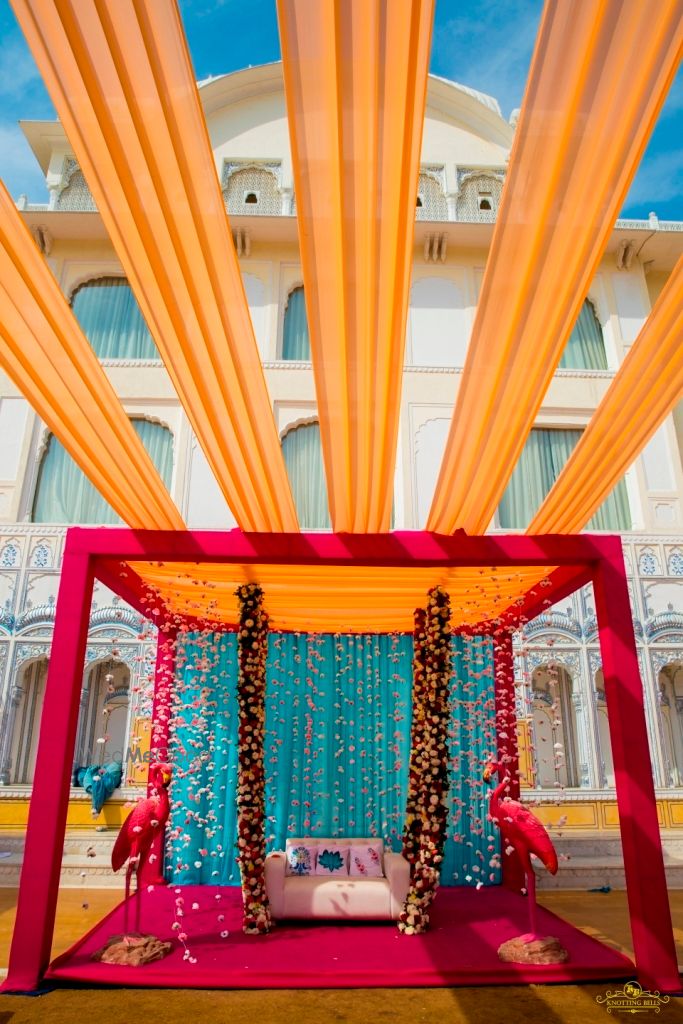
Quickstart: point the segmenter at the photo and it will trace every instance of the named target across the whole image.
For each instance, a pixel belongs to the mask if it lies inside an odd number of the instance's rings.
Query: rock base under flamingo
[[[505,962],[536,965],[557,964],[565,962],[570,958],[567,950],[562,947],[557,939],[551,936],[543,937],[527,940],[525,936],[518,936],[503,943],[498,950],[498,958]]]
[[[116,935],[107,940],[104,946],[92,955],[92,959],[100,962],[120,965],[135,966],[141,966],[162,959],[170,953],[172,948],[172,943],[159,940],[155,935],[132,934]]]

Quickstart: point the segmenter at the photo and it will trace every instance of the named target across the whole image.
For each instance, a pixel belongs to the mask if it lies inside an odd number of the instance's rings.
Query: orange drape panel
[[[582,3],[546,2],[527,86],[446,451],[426,529],[449,534],[460,526],[472,534],[486,531],[526,440],[588,289],[678,63],[683,39],[683,4],[678,0],[648,3],[637,0],[582,0]]]
[[[238,613],[234,591],[242,582],[257,581],[265,590],[271,628],[315,632],[388,632],[413,630],[413,609],[421,604],[428,589],[438,583],[448,589],[460,625],[474,625],[502,614],[555,567],[489,568],[452,568],[339,566],[309,565],[166,564],[131,562],[131,568],[147,583],[157,589],[172,612],[197,617],[207,616],[228,623],[236,623]]]
[[[390,530],[391,510],[416,198],[434,0],[414,0],[410,3],[373,0],[277,0],[307,310],[331,517],[336,532],[377,532]]]
[[[0,183],[0,364],[94,485],[130,527],[148,529],[184,529],[183,522],[152,461],[131,424],[113,388],[81,330],[56,281],[4,186]]]
[[[683,257],[681,257],[658,299],[651,313],[567,463],[527,529],[528,533],[575,533],[582,529],[625,472],[678,400],[683,396]]]
[[[14,8],[152,334],[194,430],[239,525],[248,530],[296,531],[298,524],[280,446],[178,9],[174,0],[119,0],[97,3],[74,0],[12,0]]]

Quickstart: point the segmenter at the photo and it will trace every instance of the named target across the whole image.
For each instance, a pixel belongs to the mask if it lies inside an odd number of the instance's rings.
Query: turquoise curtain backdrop
[[[156,360],[160,357],[129,284],[124,278],[106,277],[91,281],[77,289],[72,299],[73,312],[97,356],[101,359],[125,359]]]
[[[282,358],[286,360],[311,361],[310,342],[303,287],[297,287],[289,295],[284,317]]]
[[[265,763],[268,849],[282,849],[288,836],[353,837],[377,835],[399,850],[404,818],[410,746],[412,663],[412,637],[404,635],[316,635],[272,633],[268,640]],[[237,651],[235,634],[190,634],[179,644],[171,751],[174,773],[167,873],[173,883],[240,884],[235,860],[237,753]],[[449,740],[451,755],[450,824],[442,877],[443,884],[493,884],[499,882],[499,844],[496,830],[487,822],[489,788],[481,781],[482,767],[495,745],[492,645],[488,638],[454,639]]]
[[[95,488],[55,437],[50,435],[41,461],[33,504],[32,522],[105,525],[120,524],[121,520],[101,494]],[[170,487],[173,465],[173,436],[167,427],[144,419],[131,418],[132,425],[150,455],[166,486]]]
[[[524,530],[548,493],[581,436],[582,431],[574,429],[532,429],[499,506],[499,523],[502,528]],[[625,480],[621,479],[614,489],[586,526],[587,531],[593,530],[614,532],[631,529],[631,517]]]
[[[570,336],[559,364],[559,368],[576,369],[608,369],[607,362],[601,326],[591,302],[586,300]]]
[[[326,482],[322,454],[319,423],[302,424],[289,430],[282,440],[282,450],[291,486],[300,525],[302,529],[330,529],[330,522]]]

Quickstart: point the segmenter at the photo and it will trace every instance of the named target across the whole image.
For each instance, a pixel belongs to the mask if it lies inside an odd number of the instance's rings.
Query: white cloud
[[[513,0],[503,5],[497,0],[482,0],[473,11],[442,20],[438,16],[435,24],[432,55],[432,68],[439,74],[494,96],[499,102],[506,117],[521,102],[541,13],[541,0]]]
[[[22,37],[14,34],[5,34],[0,45],[0,97],[6,100],[19,100],[25,96],[27,90],[33,86],[41,83],[40,75],[29,51]]]

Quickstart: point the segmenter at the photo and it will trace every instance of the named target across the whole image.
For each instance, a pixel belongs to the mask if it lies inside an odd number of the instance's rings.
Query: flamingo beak
[[[490,780],[492,775],[492,767],[488,764],[483,771],[483,779],[487,784]]]
[[[170,783],[172,777],[171,773],[167,771],[162,771],[162,781],[164,786],[168,786]]]

